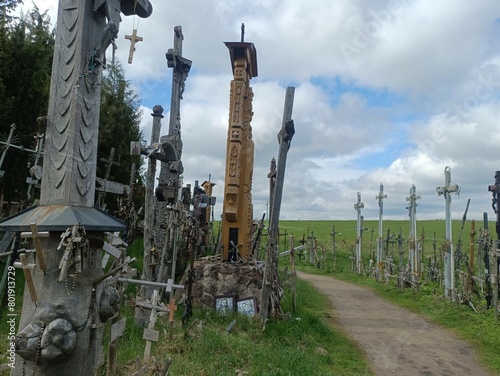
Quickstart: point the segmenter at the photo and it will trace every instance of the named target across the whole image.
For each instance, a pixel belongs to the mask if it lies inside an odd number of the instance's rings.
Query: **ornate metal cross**
[[[383,266],[382,262],[383,244],[383,198],[387,198],[387,194],[384,194],[384,187],[382,183],[380,185],[380,189],[379,194],[375,197],[378,201],[379,207],[379,231],[377,241],[377,266],[381,272]]]
[[[410,224],[410,233],[409,240],[410,244],[409,249],[409,255],[411,271],[411,275],[412,281],[416,280],[419,264],[420,262],[416,242],[417,233],[416,224],[416,214],[417,200],[421,198],[421,196],[416,194],[416,188],[414,183],[410,189],[410,194],[407,198],[407,201],[411,204],[406,208],[409,210]]]
[[[357,192],[357,201],[355,205],[354,203],[354,208],[357,212],[357,230],[356,253],[356,270],[358,274],[362,274],[362,263],[361,259],[362,241],[362,220],[361,211],[364,207],[364,203],[361,200],[361,196],[360,192]]]
[[[444,170],[445,180],[445,185],[442,187],[437,187],[436,190],[439,196],[444,195],[445,200],[446,220],[446,241],[447,245],[445,253],[445,288],[444,295],[447,297],[452,297],[454,286],[454,257],[452,241],[451,203],[451,193],[457,194],[461,193],[459,184],[451,185],[451,168],[447,165]]]

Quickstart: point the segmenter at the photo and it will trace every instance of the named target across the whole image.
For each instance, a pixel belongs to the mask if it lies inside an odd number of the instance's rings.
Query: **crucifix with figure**
[[[137,35],[137,29],[134,29],[132,35],[125,35],[125,39],[131,40],[130,41],[131,43],[129,52],[128,61],[129,64],[132,64],[133,56],[133,55],[135,51],[135,44],[140,41],[143,41],[143,38],[138,36]]]

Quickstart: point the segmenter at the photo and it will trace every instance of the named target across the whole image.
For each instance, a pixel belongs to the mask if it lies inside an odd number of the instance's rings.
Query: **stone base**
[[[257,302],[257,306],[260,307],[261,290],[262,286],[264,266],[264,262],[251,262],[243,264],[237,264],[221,261],[218,256],[213,256],[196,260],[194,266],[194,276],[192,293],[193,301],[193,307],[215,308],[215,297],[222,295],[234,295],[236,300],[254,297]],[[188,269],[184,274],[181,282],[185,287],[183,294],[187,294],[188,278]]]

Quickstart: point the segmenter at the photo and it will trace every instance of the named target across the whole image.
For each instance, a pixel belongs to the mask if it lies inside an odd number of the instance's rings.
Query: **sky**
[[[359,191],[364,205],[361,213],[367,221],[379,219],[379,202],[376,198],[382,183],[387,197],[383,201],[384,219],[408,219],[407,198],[414,183],[418,196],[417,219],[445,219],[445,200],[435,189],[445,185],[445,167],[451,167],[451,185],[460,185],[460,195],[452,195],[452,219],[460,219],[470,198],[468,218],[480,220],[486,211],[491,219],[495,218],[488,186],[494,183],[495,171],[500,170],[500,2],[496,0],[314,0],[211,0],[151,1],[154,13],[147,19],[122,15],[115,57],[124,65],[126,78],[142,100],[143,116],[141,126],[146,140],[150,140],[153,106],[159,104],[165,109],[161,135],[168,133],[172,70],[167,67],[165,53],[174,45],[174,27],[180,24],[184,33],[183,56],[193,62],[181,104],[181,129],[183,145],[184,184],[211,179],[216,185],[212,194],[217,197],[216,218],[222,211],[231,73],[229,51],[223,42],[240,42],[241,24],[245,23],[245,42],[253,43],[257,51],[258,76],[249,82],[254,92],[252,125],[255,154],[252,192],[255,219],[266,213],[269,190],[268,173],[271,159],[278,154],[277,134],[281,127],[286,88],[291,85],[295,90],[292,118],[296,132],[288,152],[280,219],[303,220],[354,220],[358,216],[354,206]],[[58,0],[35,0],[24,5],[29,8],[35,3],[43,13],[46,9],[55,25]],[[131,41],[124,39],[135,28],[144,41],[137,43],[132,64],[126,63]]]

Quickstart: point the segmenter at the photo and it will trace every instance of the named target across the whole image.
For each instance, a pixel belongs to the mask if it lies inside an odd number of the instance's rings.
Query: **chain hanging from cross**
[[[131,42],[128,59],[128,64],[132,64],[133,59],[133,55],[135,51],[135,44],[138,42],[143,41],[143,38],[137,35],[139,20],[137,22],[137,26],[135,23],[136,16],[134,15],[134,22],[132,35],[125,35],[125,39],[127,39]],[[135,0],[134,5],[134,14],[136,13],[137,4],[137,0]],[[113,55],[113,63],[114,61],[114,54]],[[113,53],[114,53],[114,49],[113,48]]]

